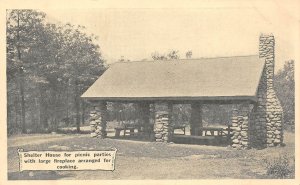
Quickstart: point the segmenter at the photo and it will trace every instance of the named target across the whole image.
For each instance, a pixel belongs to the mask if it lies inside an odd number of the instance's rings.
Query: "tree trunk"
[[[78,82],[76,78],[75,83],[75,104],[76,120],[76,125],[77,131],[79,134],[80,130],[80,116],[79,111],[80,107],[78,95]]]
[[[45,123],[43,123],[44,119],[43,114],[44,116],[43,101],[43,93],[41,88],[39,85],[39,94],[40,92],[39,101],[39,123],[40,127],[44,127],[44,128],[41,129],[44,129],[45,127],[44,126]]]
[[[20,87],[21,103],[21,116],[22,120],[21,118],[22,122],[22,133],[26,133],[26,128],[25,113],[25,105],[24,90],[23,79],[24,79],[23,74],[20,74],[21,76],[19,84],[20,82]],[[22,72],[19,73],[23,73],[23,71],[21,68],[20,72],[21,70]]]
[[[14,127],[13,122],[12,118],[13,120],[12,112],[13,114],[13,105],[12,105],[8,103],[7,104],[7,133],[9,136],[12,132]]]
[[[69,95],[69,80],[68,78],[68,83],[66,87],[66,112],[67,124],[66,122],[67,126],[68,128],[70,124],[69,115],[69,97],[68,99]]]
[[[59,88],[57,83],[54,82],[51,86],[51,99],[50,97],[51,102],[49,103],[51,103],[50,112],[51,113],[50,116],[50,120],[51,126],[50,124],[51,131],[57,131],[57,124],[56,126],[59,110],[58,104],[59,100],[58,97],[57,92]]]
[[[25,112],[25,106],[24,89],[24,75],[23,66],[20,66],[19,71],[20,78],[19,79],[19,87],[21,99],[21,110],[22,129],[22,133],[26,133],[26,129]],[[19,44],[20,40],[20,20],[19,13],[18,11],[17,24],[17,41],[18,39],[17,48],[18,58],[21,62],[21,53]]]
[[[86,102],[82,101],[82,112],[81,116],[82,114],[81,120],[81,124],[84,125],[84,124],[85,118],[84,120],[85,114],[85,110],[86,106],[85,108],[85,103]]]
[[[39,124],[45,131],[45,129],[48,130],[49,128],[47,113],[48,107],[50,105],[47,105],[46,101],[48,97],[48,96],[45,95],[46,93],[42,86],[39,87],[40,94],[40,98],[39,102],[40,106],[39,117],[40,115],[39,121],[40,119],[40,124]]]
[[[18,131],[19,133],[19,129],[18,116],[18,106],[19,98],[17,94],[16,97],[16,98],[14,102],[15,112],[15,123],[14,128],[15,126],[14,130],[15,129],[14,131]]]

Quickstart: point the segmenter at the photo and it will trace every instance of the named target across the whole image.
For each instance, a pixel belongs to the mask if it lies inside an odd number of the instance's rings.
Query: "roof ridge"
[[[120,61],[109,64],[111,65],[121,63],[135,63],[140,62],[138,63],[145,62],[158,62],[165,61],[163,62],[168,61],[190,61],[204,59],[218,59],[225,58],[242,57],[249,57],[260,56],[256,54],[252,54],[254,55],[248,55],[232,56],[226,56],[210,57],[203,57],[199,58],[183,59],[179,59],[163,60],[150,60],[142,61],[144,60],[138,61],[139,60],[131,61]]]

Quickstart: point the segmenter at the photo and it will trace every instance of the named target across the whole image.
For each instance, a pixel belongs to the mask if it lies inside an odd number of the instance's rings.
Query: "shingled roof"
[[[229,57],[211,58],[193,59],[170,61],[125,62],[121,62],[113,64],[108,69],[81,97],[95,100],[107,100],[107,101],[122,100],[198,100],[256,100],[256,93],[265,62],[257,56],[239,56],[237,57]]]

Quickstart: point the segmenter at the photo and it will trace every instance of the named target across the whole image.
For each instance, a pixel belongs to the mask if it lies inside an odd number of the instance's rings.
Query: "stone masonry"
[[[251,119],[250,134],[254,136],[251,139],[251,147],[262,148],[281,145],[283,142],[283,130],[282,126],[283,114],[283,110],[274,90],[273,84],[274,70],[274,64],[275,60],[274,51],[275,41],[273,35],[261,35],[259,42],[259,57],[265,60],[265,66],[260,81],[257,92],[257,96],[258,100],[253,112],[252,111]]]
[[[283,110],[279,100],[276,95],[273,84],[274,73],[275,57],[274,52],[275,40],[273,35],[261,35],[260,38],[259,57],[265,59],[265,66],[261,84],[259,86],[258,95],[258,108],[265,109],[265,112],[257,111],[259,119],[263,118],[266,124],[266,142],[267,146],[275,146],[279,145],[283,143],[283,130],[282,126]]]
[[[96,137],[105,138],[107,135],[106,128],[107,120],[107,107],[105,102],[94,102],[93,105],[93,110],[91,110],[90,115],[90,123],[91,133],[91,137]]]
[[[239,110],[237,109],[233,109],[232,114],[231,123],[232,121],[231,130],[232,128],[231,139],[231,145],[233,148],[240,149],[248,149],[249,147],[250,136],[249,132],[250,118],[251,106],[247,104],[245,105],[243,105]]]
[[[283,122],[283,110],[274,90],[273,84],[274,72],[274,66],[275,58],[274,51],[275,41],[273,35],[261,35],[259,39],[259,57],[264,60],[265,64],[262,73],[261,78],[258,85],[256,97],[257,97],[257,102],[244,101],[239,109],[233,109],[232,119],[231,146],[237,149],[258,148],[262,148],[282,145],[283,141],[283,130],[282,126]],[[172,141],[173,134],[172,111],[172,104],[169,102],[155,102],[164,107],[164,111],[155,110],[154,131],[155,142],[168,142]],[[106,123],[107,111],[106,102],[99,101],[92,104],[94,108],[90,113],[91,136],[96,137],[105,138],[107,134],[106,131]],[[202,127],[202,105],[198,102],[192,102],[191,127],[191,135],[197,135],[196,131],[200,127]],[[144,103],[139,105],[143,114],[143,127],[146,129],[149,124],[150,115],[149,108],[149,103]]]
[[[168,142],[172,141],[173,131],[173,127],[171,119],[172,112],[171,109],[170,111],[171,107],[170,105],[168,108],[168,111],[159,111],[155,112],[155,120],[154,125],[155,141],[158,142]]]

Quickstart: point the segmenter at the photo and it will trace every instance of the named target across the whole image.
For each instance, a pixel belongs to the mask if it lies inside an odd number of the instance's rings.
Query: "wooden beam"
[[[255,96],[227,96],[207,97],[200,97],[194,96],[196,97],[188,96],[186,97],[84,97],[83,99],[90,101],[91,100],[102,100],[112,102],[133,102],[150,101],[154,102],[155,101],[159,101],[163,102],[164,101],[170,101],[174,102],[178,101],[182,102],[201,101],[207,101],[211,103],[212,102],[217,101],[229,103],[233,101],[242,101],[240,102],[247,100],[256,102],[257,101],[257,97]]]
[[[197,135],[197,131],[198,131],[200,127],[203,127],[202,118],[202,104],[199,102],[193,102],[191,105],[191,120],[190,124],[191,130],[191,135]],[[202,133],[198,133],[201,135],[202,135]]]
[[[144,102],[138,102],[138,106],[140,110],[139,111],[141,114],[141,118],[143,123],[142,128],[145,132],[148,132],[150,128],[150,103],[148,102],[142,101]]]

